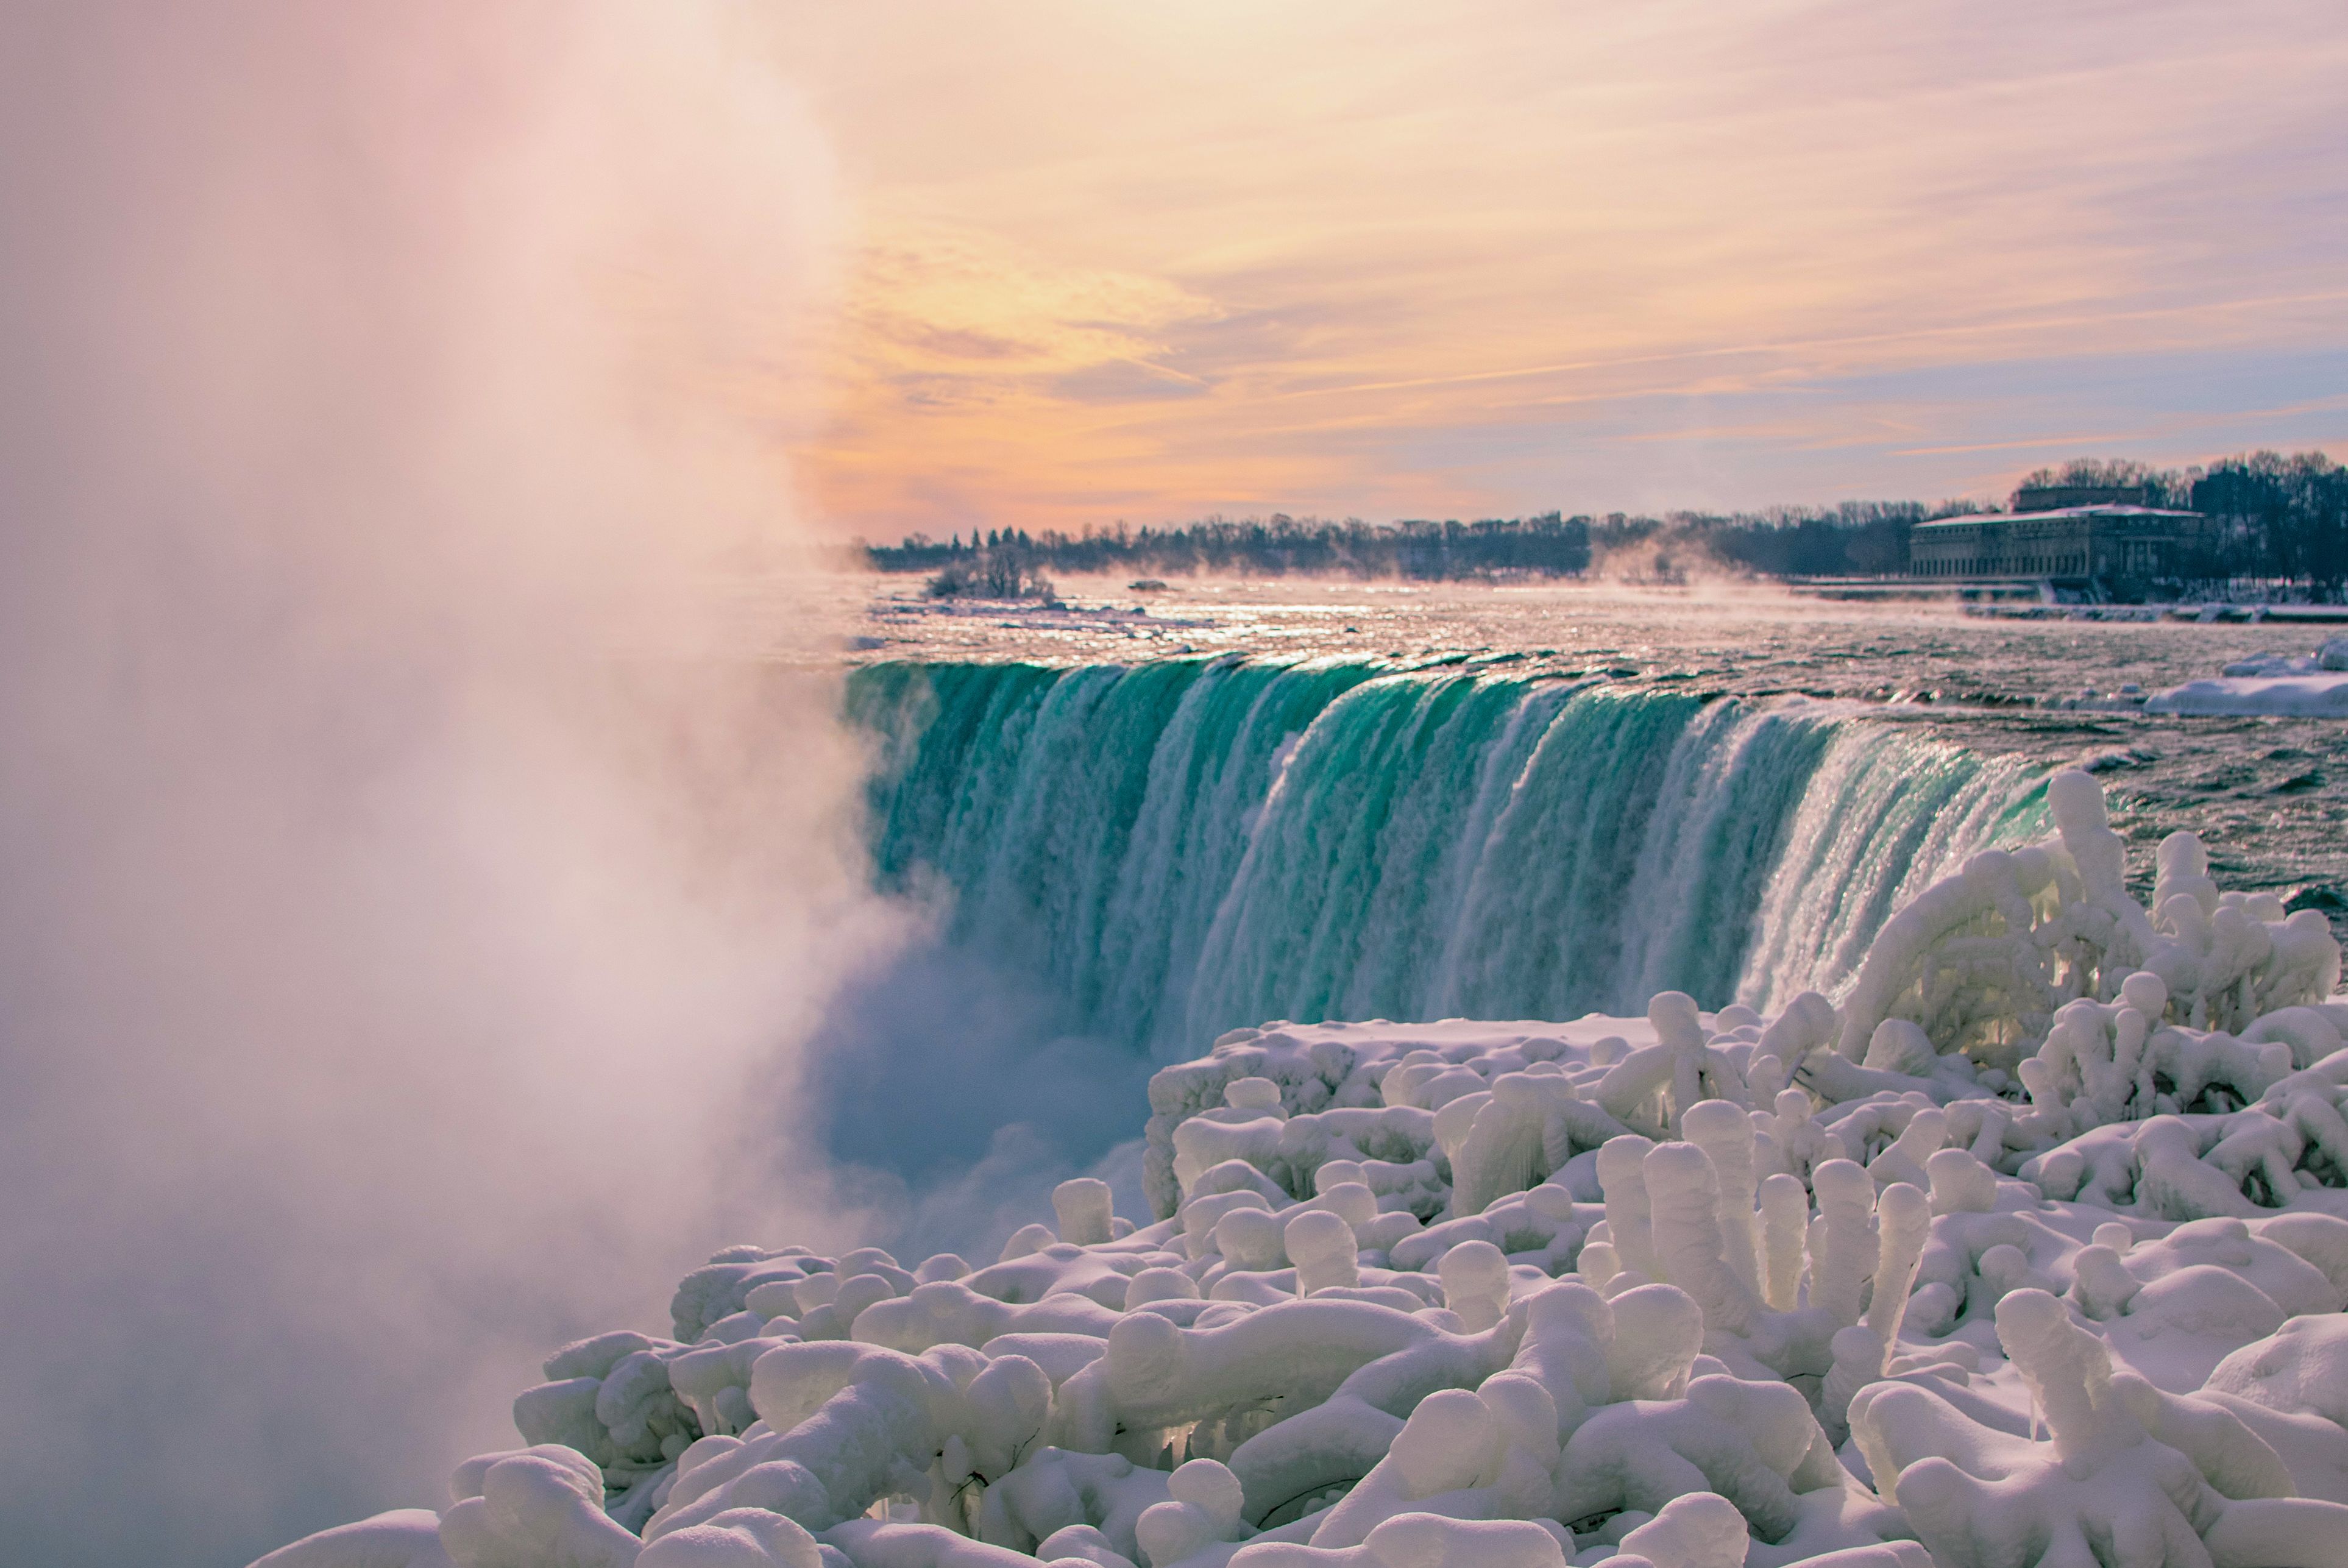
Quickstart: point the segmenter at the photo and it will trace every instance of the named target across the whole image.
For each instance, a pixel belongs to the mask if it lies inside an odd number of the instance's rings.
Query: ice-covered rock
[[[450,1482],[454,1503],[440,1518],[438,1534],[444,1550],[458,1568],[628,1568],[640,1555],[643,1542],[604,1512],[605,1487],[598,1468],[582,1453],[558,1445],[539,1445],[526,1449],[479,1456],[460,1466]]]
[[[430,1509],[396,1510],[315,1533],[260,1558],[252,1568],[454,1568],[440,1539],[440,1516]]]

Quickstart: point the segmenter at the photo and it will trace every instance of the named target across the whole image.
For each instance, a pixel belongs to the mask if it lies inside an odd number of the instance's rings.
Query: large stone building
[[[2096,596],[2139,594],[2156,583],[2185,577],[2204,521],[2199,514],[2126,504],[2087,504],[2002,514],[1972,515],[1917,525],[1910,534],[1910,572],[1915,577],[1950,582],[2031,579]]]

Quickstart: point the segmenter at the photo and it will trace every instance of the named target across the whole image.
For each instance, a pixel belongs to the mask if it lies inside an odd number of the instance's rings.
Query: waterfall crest
[[[1072,1026],[1166,1057],[1193,1053],[1223,1029],[1273,1018],[1554,1017],[1638,1009],[1661,988],[1771,1008],[1804,987],[1834,988],[1898,902],[1982,847],[2038,832],[2044,806],[2034,768],[1907,734],[1838,704],[1721,697],[1448,667],[1404,673],[1360,662],[1221,660],[1057,669],[1028,665],[879,665],[856,671],[848,686],[849,716],[875,738],[870,830],[883,886],[945,899],[947,938],[1034,975],[1066,1001]]]

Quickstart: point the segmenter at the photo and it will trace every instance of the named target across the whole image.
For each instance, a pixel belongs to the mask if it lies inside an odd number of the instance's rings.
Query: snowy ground
[[[468,1461],[443,1511],[403,1511],[310,1538],[264,1560],[273,1568],[1014,1568],[1041,1561],[1112,1568],[1670,1568],[2348,1566],[2348,1000],[2337,999],[2342,954],[2321,916],[2216,888],[2189,834],[2163,842],[2151,907],[2132,899],[2096,786],[2075,771],[2049,790],[2058,835],[2019,851],[1985,851],[1893,916],[1841,996],[1804,994],[1772,1018],[1663,993],[1637,1020],[1272,1025],[1232,1032],[1151,1083],[1147,1215],[1115,1216],[1103,1183],[1072,1181],[994,1262],[732,1247],[682,1282],[666,1338],[623,1329],[562,1348],[514,1408],[526,1447]]]

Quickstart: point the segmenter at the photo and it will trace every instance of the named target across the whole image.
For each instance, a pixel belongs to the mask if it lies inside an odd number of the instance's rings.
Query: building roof
[[[2199,521],[2201,514],[2190,511],[2158,509],[2123,504],[2094,504],[2032,512],[1969,514],[1915,525],[1915,531],[1941,528],[2088,518],[2144,521],[2161,520]]]

